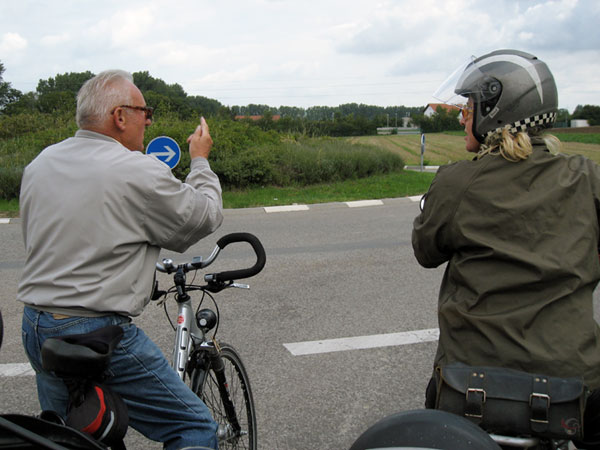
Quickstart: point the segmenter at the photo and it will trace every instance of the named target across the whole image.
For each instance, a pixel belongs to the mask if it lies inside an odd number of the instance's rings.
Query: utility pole
[[[423,132],[421,135],[421,172],[423,172],[424,168],[423,164],[424,164],[425,143],[425,135]]]

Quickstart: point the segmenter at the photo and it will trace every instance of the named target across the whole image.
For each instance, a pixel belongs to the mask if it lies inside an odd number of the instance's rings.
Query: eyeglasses
[[[474,107],[467,105],[456,105],[458,106],[463,119],[466,121],[470,118],[474,111]]]
[[[146,120],[151,120],[153,116],[154,108],[151,107],[141,106],[121,105],[116,107],[112,110],[110,114],[112,115],[117,108],[126,108],[144,111]]]

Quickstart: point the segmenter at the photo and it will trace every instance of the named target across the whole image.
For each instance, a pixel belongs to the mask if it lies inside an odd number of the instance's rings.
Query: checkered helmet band
[[[533,116],[529,118],[520,120],[502,127],[497,128],[486,133],[486,138],[505,129],[507,129],[513,134],[526,131],[528,128],[543,127],[547,127],[555,122],[557,117],[557,112],[551,112]]]

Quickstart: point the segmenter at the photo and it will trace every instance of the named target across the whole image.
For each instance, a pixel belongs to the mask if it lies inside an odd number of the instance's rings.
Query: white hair
[[[107,70],[86,81],[78,92],[77,99],[76,121],[79,128],[84,128],[102,124],[106,118],[110,113],[111,109],[117,106],[125,104],[130,104],[132,100],[131,92],[126,82],[133,83],[133,78],[130,73],[122,70]]]

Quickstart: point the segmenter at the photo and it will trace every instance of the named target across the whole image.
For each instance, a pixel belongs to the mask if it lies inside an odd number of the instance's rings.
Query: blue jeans
[[[205,404],[190,390],[169,365],[161,350],[138,328],[126,317],[114,314],[94,318],[84,317],[71,317],[64,319],[55,319],[52,314],[25,307],[22,328],[24,346],[30,362],[36,373],[38,396],[42,410],[53,410],[65,417],[68,398],[68,392],[62,380],[43,370],[41,363],[41,346],[48,337],[85,333],[110,325],[120,325],[124,330],[124,336],[112,355],[109,371],[111,377],[104,383],[122,397],[127,406],[131,426],[149,439],[164,443],[164,448],[171,449],[198,446],[217,448],[216,433],[217,426]]]

